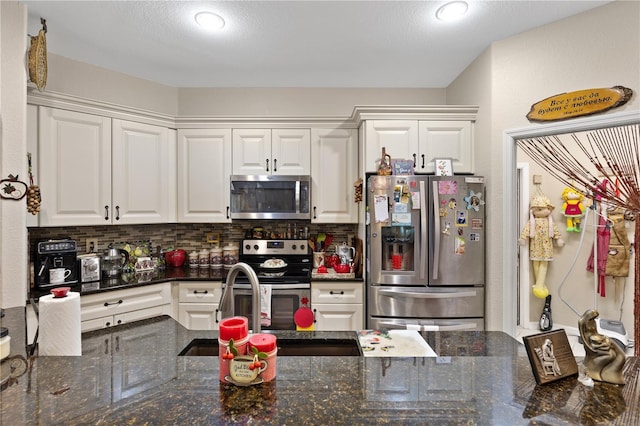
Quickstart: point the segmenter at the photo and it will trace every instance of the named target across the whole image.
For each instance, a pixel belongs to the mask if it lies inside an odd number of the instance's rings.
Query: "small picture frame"
[[[413,161],[411,160],[397,159],[399,160],[392,160],[392,167],[393,175],[414,175]]]
[[[454,174],[453,169],[452,158],[434,158],[434,168],[436,176],[453,176]]]
[[[566,334],[564,329],[551,331],[523,337],[523,341],[532,369],[537,384],[545,384],[578,374],[578,366],[572,351]]]

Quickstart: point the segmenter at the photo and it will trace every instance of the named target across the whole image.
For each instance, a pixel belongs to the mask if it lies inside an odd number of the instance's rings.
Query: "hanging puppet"
[[[550,294],[545,283],[548,266],[548,263],[553,260],[553,240],[556,240],[557,247],[562,247],[564,242],[560,235],[558,228],[553,222],[551,214],[554,208],[547,197],[542,195],[535,195],[530,202],[530,219],[521,232],[519,241],[520,245],[524,245],[529,238],[529,253],[533,268],[535,283],[532,289],[534,296],[544,299]]]
[[[562,198],[564,201],[562,205],[563,214],[566,218],[566,225],[567,223],[566,232],[581,232],[581,219],[583,216],[585,211],[585,207],[582,202],[584,196],[574,188],[569,187],[565,187],[562,193]]]

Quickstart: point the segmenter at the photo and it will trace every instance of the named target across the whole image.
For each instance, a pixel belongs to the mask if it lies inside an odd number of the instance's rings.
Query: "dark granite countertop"
[[[166,269],[149,271],[144,271],[121,274],[117,277],[111,278],[103,278],[99,281],[83,283],[77,283],[65,285],[71,287],[71,291],[78,292],[82,295],[84,295],[117,290],[174,281],[225,281],[228,270],[224,268],[215,269],[203,268],[191,268],[187,266],[178,268],[167,267]],[[30,296],[36,299],[40,296],[50,294],[49,288],[41,289],[32,288]]]
[[[218,379],[218,356],[185,357],[176,355],[194,338],[217,338],[216,332],[186,330],[170,317],[165,316],[83,334],[83,355],[79,357],[36,357],[31,360],[31,367],[1,392],[1,424],[75,425],[96,424],[248,424],[299,425],[414,424],[514,425],[521,424],[638,424],[640,417],[639,358],[627,358],[624,373],[627,383],[624,387],[597,382],[594,388],[586,388],[573,377],[545,385],[536,386],[523,346],[502,332],[426,332],[422,334],[439,356],[435,358],[277,357],[277,377],[273,382],[247,387],[221,384]],[[306,332],[285,331],[274,333],[281,337],[314,338],[356,336],[355,332]],[[21,351],[18,332],[11,344],[12,357]],[[24,308],[11,308],[12,314],[24,313]]]

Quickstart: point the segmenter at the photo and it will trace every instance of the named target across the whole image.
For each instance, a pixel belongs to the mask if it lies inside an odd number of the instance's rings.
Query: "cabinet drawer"
[[[312,291],[311,300],[314,305],[317,303],[326,304],[338,303],[343,304],[348,303],[363,304],[363,284],[360,282],[332,282],[330,283],[324,282],[322,283],[312,283]]]
[[[312,303],[317,331],[342,331],[361,330],[363,327],[363,304],[322,304]]]
[[[154,285],[144,286],[104,293],[89,295],[81,297],[81,317],[82,321],[86,321],[108,316],[164,305],[171,305],[171,284],[168,283]]]
[[[190,330],[218,330],[218,324],[216,316],[218,305],[217,303],[180,303],[179,307],[178,320],[181,325]]]
[[[209,282],[210,283],[185,283],[183,282],[179,284],[179,292],[178,299],[180,303],[218,303],[222,293],[222,284],[217,282],[213,283]]]

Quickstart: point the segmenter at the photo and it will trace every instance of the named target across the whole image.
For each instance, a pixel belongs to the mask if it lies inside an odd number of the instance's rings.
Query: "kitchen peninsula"
[[[585,388],[574,377],[542,386],[536,386],[523,346],[502,332],[423,332],[423,336],[437,354],[438,358],[308,357],[278,357],[276,381],[248,387],[221,384],[218,379],[218,358],[210,356],[177,356],[194,338],[216,338],[215,332],[186,330],[169,316],[155,318],[83,334],[83,355],[79,357],[34,357],[30,368],[21,376],[7,383],[1,394],[2,405],[0,414],[3,424],[306,424],[452,424],[509,425],[537,423],[550,424],[636,424],[640,421],[639,392],[640,359],[633,357],[627,359],[624,371],[626,387],[597,383],[594,388]],[[11,348],[11,357],[22,353],[20,327],[24,312],[23,308],[10,308],[2,323],[16,331]],[[356,336],[354,332],[290,332],[275,332],[280,337],[318,338],[330,336]]]

